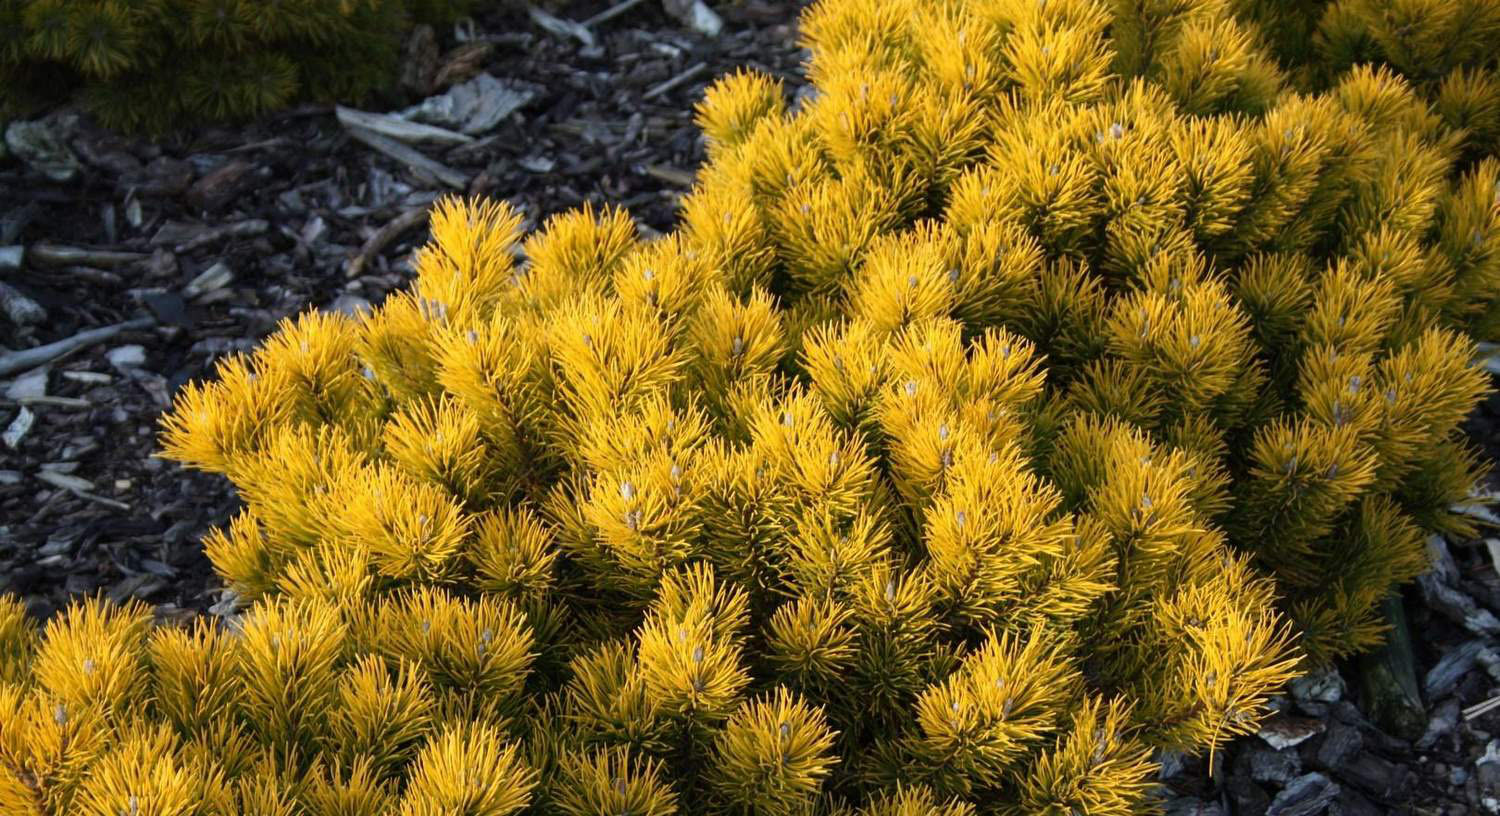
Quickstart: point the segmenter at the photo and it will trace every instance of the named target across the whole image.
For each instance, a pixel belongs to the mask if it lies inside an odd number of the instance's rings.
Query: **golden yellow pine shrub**
[[[1423,568],[1422,536],[1465,527],[1447,508],[1467,493],[1481,467],[1457,427],[1486,389],[1474,342],[1500,335],[1500,158],[1477,155],[1424,87],[1384,67],[1351,69],[1325,90],[1294,89],[1239,4],[1208,0],[1147,7],[1090,0],[817,3],[802,18],[816,93],[794,110],[772,80],[741,73],[713,89],[698,110],[712,153],[672,235],[643,242],[621,210],[571,212],[526,238],[506,206],[449,200],[438,206],[413,286],[358,319],[309,312],[181,394],[162,426],[167,457],[232,479],[247,508],[204,546],[247,610],[227,623],[153,629],[143,610],[83,602],[36,635],[14,605],[0,606],[0,805],[16,812],[311,813],[933,814],[1151,813],[1154,750],[1206,751],[1255,728],[1266,700],[1308,660],[1327,660],[1379,642],[1378,601]]]

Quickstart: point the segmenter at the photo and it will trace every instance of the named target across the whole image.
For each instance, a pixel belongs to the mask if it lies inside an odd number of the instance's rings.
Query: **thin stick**
[[[139,318],[118,324],[82,331],[70,337],[37,347],[0,355],[0,377],[36,367],[86,347],[108,340],[125,331],[144,329],[156,325],[153,318]]]
[[[403,142],[433,141],[448,145],[459,145],[473,143],[474,137],[447,129],[409,121],[394,116],[371,113],[341,106],[336,106],[336,118],[346,128],[361,128]]]
[[[359,251],[349,262],[345,270],[346,280],[358,277],[369,262],[378,254],[403,234],[423,224],[428,218],[428,209],[424,207],[413,209],[403,213],[379,229],[364,243]]]
[[[45,406],[62,408],[83,409],[91,407],[92,403],[85,399],[48,395],[37,395],[33,396],[23,396],[16,400],[16,404],[27,406]]]
[[[554,35],[561,37],[570,37],[576,39],[586,48],[595,48],[596,42],[593,33],[586,27],[576,22],[557,17],[545,11],[534,6],[528,6],[528,12],[533,22]]]
[[[1468,721],[1496,709],[1500,709],[1500,695],[1466,708],[1462,712],[1464,720]]]
[[[226,150],[223,152],[231,154],[247,152],[278,147],[288,143],[287,139],[280,137],[275,137],[268,139],[234,147]]]
[[[129,511],[131,505],[93,493],[87,488],[92,486],[88,481],[50,471],[43,470],[36,474],[38,479],[60,489],[65,490],[81,498],[122,511]]]
[[[648,164],[642,168],[644,173],[652,177],[670,184],[683,187],[691,187],[695,179],[694,174],[681,169],[664,165]]]
[[[132,506],[127,503],[123,502],[86,491],[74,491],[74,494],[84,499],[121,511],[130,511]]]
[[[185,254],[226,239],[256,237],[266,232],[269,228],[268,222],[261,219],[249,219],[206,230],[192,238],[174,247],[174,251],[179,254]]]
[[[455,189],[464,190],[468,183],[468,178],[465,174],[444,165],[397,141],[357,126],[347,126],[346,131],[352,137],[381,153],[408,166],[410,169]]]
[[[592,27],[603,23],[623,14],[646,1],[644,0],[625,0],[583,21],[581,25],[585,27]]]
[[[147,255],[142,253],[87,249],[75,247],[45,244],[36,244],[27,249],[27,257],[35,264],[51,266],[83,265],[109,268],[123,265],[146,259]]]
[[[699,62],[677,75],[646,91],[643,95],[642,99],[651,99],[666,93],[689,81],[707,69],[707,63]]]

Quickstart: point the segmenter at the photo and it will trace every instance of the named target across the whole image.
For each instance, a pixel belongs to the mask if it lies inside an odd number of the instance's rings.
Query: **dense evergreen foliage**
[[[133,130],[159,130],[190,122],[241,119],[273,110],[299,99],[354,101],[393,84],[402,40],[414,22],[441,22],[457,18],[477,5],[476,0],[0,0],[0,111],[23,111],[36,102],[54,102],[75,89],[106,124]]]
[[[14,605],[0,607],[0,810],[19,813],[596,814],[1126,814],[1150,812],[1154,750],[1207,750],[1254,728],[1266,699],[1300,667],[1379,643],[1378,601],[1421,570],[1427,532],[1470,532],[1449,507],[1466,496],[1482,467],[1457,427],[1488,387],[1474,343],[1500,334],[1500,163],[1480,134],[1497,104],[1491,52],[1460,48],[1429,63],[1360,1],[1301,18],[1302,4],[1069,0],[846,0],[816,4],[802,19],[816,92],[792,111],[777,81],[746,72],[718,81],[698,109],[710,156],[672,234],[644,242],[624,212],[586,210],[556,217],[530,237],[507,206],[449,200],[439,207],[412,286],[360,318],[310,311],[182,393],[163,423],[167,456],[231,479],[248,508],[205,546],[220,575],[251,605],[231,626],[152,627],[143,608],[82,603],[37,633]],[[1376,62],[1345,67],[1340,37],[1362,19]],[[1500,5],[1477,3],[1455,34],[1492,32]]]

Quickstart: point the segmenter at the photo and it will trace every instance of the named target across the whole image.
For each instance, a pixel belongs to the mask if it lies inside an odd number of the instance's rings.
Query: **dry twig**
[[[642,96],[642,100],[648,100],[664,94],[686,83],[705,71],[708,66],[703,62],[698,62],[677,75],[647,90]]]
[[[28,249],[26,257],[35,264],[50,266],[61,266],[80,265],[110,268],[146,259],[147,255],[136,252],[97,250],[45,244],[35,244]]]
[[[695,177],[693,173],[682,169],[665,165],[649,164],[642,168],[643,172],[652,177],[672,185],[683,187],[692,187]]]
[[[413,209],[403,213],[379,229],[364,243],[359,251],[348,263],[345,270],[346,279],[357,278],[372,259],[403,234],[425,223],[428,218],[428,209],[423,207]]]
[[[1500,695],[1496,696],[1462,710],[1462,716],[1465,721],[1469,721],[1493,710],[1500,709]]]
[[[472,136],[447,129],[411,121],[392,115],[371,113],[341,106],[336,106],[336,118],[347,129],[361,128],[403,142],[431,142],[449,145],[469,144],[475,140]]]
[[[125,331],[148,328],[156,324],[152,318],[140,318],[117,324],[83,331],[64,339],[33,348],[0,354],[0,376],[6,376],[47,363],[86,347],[108,340]]]
[[[268,222],[262,219],[250,219],[209,229],[174,247],[174,251],[179,254],[184,254],[228,238],[241,238],[258,236],[266,232],[269,228]]]
[[[626,0],[602,11],[583,21],[580,25],[589,28],[601,24],[617,17],[642,4],[646,0]]]
[[[87,500],[122,511],[127,511],[131,509],[128,504],[91,492],[93,484],[86,480],[49,470],[39,470],[36,475],[38,479]]]
[[[430,178],[455,189],[464,190],[469,180],[466,175],[426,156],[412,148],[395,140],[357,126],[346,126],[346,130],[352,137],[386,156],[404,164],[420,175]]]

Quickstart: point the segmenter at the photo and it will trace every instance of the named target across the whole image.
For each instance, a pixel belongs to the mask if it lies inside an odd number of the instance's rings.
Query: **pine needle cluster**
[[[243,119],[277,109],[297,99],[352,101],[391,86],[403,36],[414,22],[440,22],[460,17],[476,6],[476,0],[0,0],[0,109],[23,110],[35,102],[55,102],[64,89],[78,90],[87,106],[111,126],[132,130],[158,131],[184,123]]]
[[[168,457],[231,479],[247,509],[204,543],[217,571],[250,606],[232,625],[152,628],[143,609],[84,602],[36,633],[13,606],[0,606],[0,810],[22,813],[593,814],[1149,814],[1155,750],[1207,751],[1256,726],[1266,700],[1307,661],[1346,655],[1379,642],[1378,601],[1421,569],[1424,534],[1465,529],[1448,506],[1465,497],[1481,467],[1457,426],[1487,389],[1474,344],[1500,333],[1500,160],[1474,154],[1420,86],[1386,67],[1355,67],[1324,91],[1296,90],[1254,22],[1231,3],[1107,4],[1097,0],[845,0],[815,4],[801,21],[816,91],[793,110],[775,80],[742,72],[715,85],[697,110],[711,154],[672,234],[646,242],[618,209],[569,212],[527,237],[505,204],[445,200],[411,286],[361,317],[311,311],[180,393],[162,428]]]
[[[1235,12],[1258,28],[1278,59],[1290,69],[1289,80],[1305,91],[1322,90],[1337,84],[1347,72],[1361,65],[1379,65],[1400,74],[1431,106],[1431,112],[1457,133],[1467,159],[1492,154],[1500,138],[1500,56],[1494,44],[1500,40],[1500,3],[1493,0],[1405,0],[1395,3],[1372,0],[1232,0]]]

